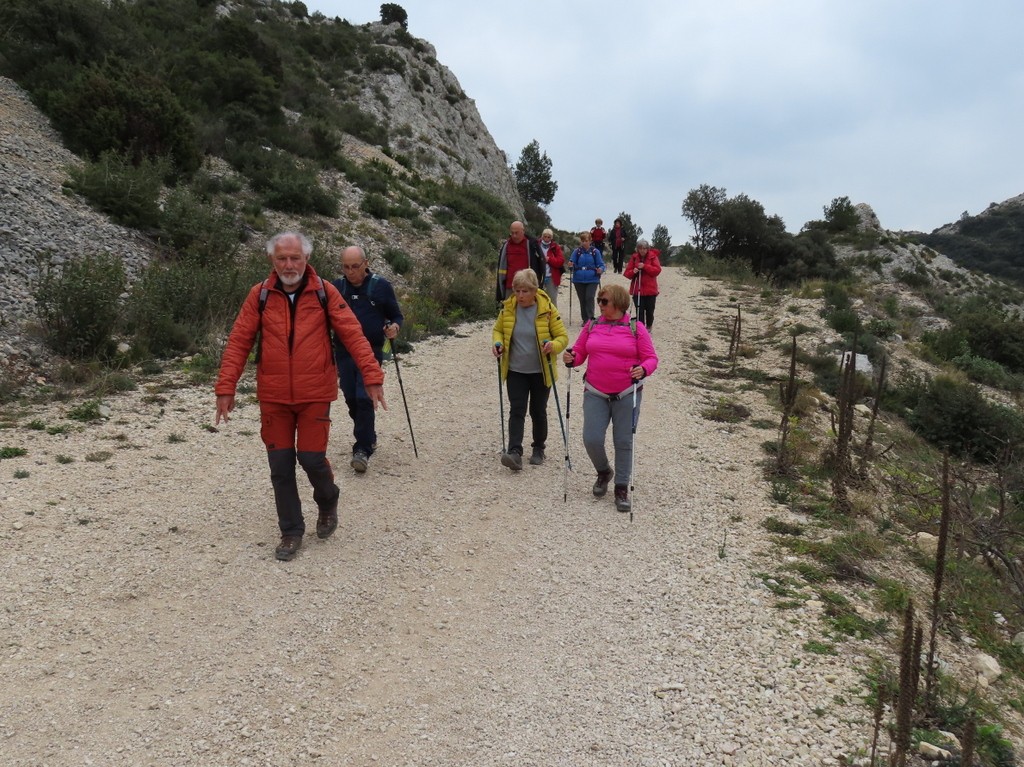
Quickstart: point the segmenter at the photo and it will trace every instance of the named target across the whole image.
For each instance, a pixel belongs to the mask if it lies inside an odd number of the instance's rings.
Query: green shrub
[[[921,342],[940,359],[948,361],[958,357],[971,354],[965,333],[954,328],[946,328],[933,331],[925,331],[921,336]]]
[[[7,446],[3,447],[0,447],[0,459],[6,459],[23,456],[27,454],[27,450],[23,448]]]
[[[404,275],[410,271],[413,267],[413,261],[404,251],[397,248],[389,247],[381,254],[385,261],[389,264],[396,274]]]
[[[827,314],[826,319],[829,326],[841,333],[858,333],[860,330],[860,320],[855,310],[851,308],[837,309]]]
[[[208,265],[198,265],[186,261],[151,264],[132,288],[127,309],[127,325],[142,353],[165,357],[181,353],[195,353],[209,335],[219,333],[230,323],[251,286],[266,277],[267,263],[263,255],[255,255],[244,262],[214,262]]]
[[[116,221],[130,227],[146,229],[157,226],[160,216],[158,197],[169,166],[165,160],[142,160],[135,165],[125,155],[112,151],[106,151],[94,162],[87,161],[80,165],[68,168],[69,179],[66,186],[83,197],[96,209],[109,215]]]
[[[59,270],[52,266],[46,269],[33,291],[36,314],[42,327],[46,343],[56,352],[74,359],[88,359],[107,356],[113,347],[113,335],[118,326],[121,316],[120,298],[126,287],[126,278],[122,262],[118,257],[105,253],[88,255],[69,261]]]
[[[997,362],[968,354],[952,358],[952,363],[961,370],[973,381],[998,388],[1009,389],[1016,385],[1015,379]]]
[[[868,321],[865,326],[865,331],[873,336],[884,339],[892,336],[897,332],[898,326],[894,320],[886,318],[885,319],[875,318]]]
[[[947,376],[938,376],[928,383],[926,391],[919,398],[908,416],[908,422],[921,436],[957,455],[969,455],[979,460],[990,462],[997,460],[1007,445],[1019,445],[1024,439],[1024,422],[1018,414],[1006,407],[989,402],[975,385],[961,382]]]
[[[379,219],[387,219],[389,215],[389,205],[387,199],[381,195],[376,193],[366,194],[360,204],[360,209],[367,214]]]
[[[82,422],[89,422],[97,420],[101,418],[100,409],[101,404],[99,400],[90,400],[72,408],[68,412],[67,417],[72,420],[76,420]]]
[[[250,144],[231,148],[227,158],[235,168],[249,178],[254,190],[263,195],[263,203],[268,207],[290,213],[318,213],[328,216],[336,216],[338,204],[337,198],[322,187],[319,183],[315,169],[301,165],[292,157],[282,151]]]
[[[241,231],[233,216],[211,205],[189,189],[177,188],[168,195],[160,219],[160,225],[163,232],[162,240],[175,249],[178,258],[199,266],[224,265],[234,261],[240,245]]]
[[[73,151],[96,159],[109,151],[127,157],[132,164],[163,157],[168,157],[177,173],[189,174],[199,167],[201,159],[191,118],[161,78],[145,73],[137,66],[114,55],[103,58],[102,63],[79,69],[72,81],[57,84],[58,89],[48,93],[45,104],[55,124]]]

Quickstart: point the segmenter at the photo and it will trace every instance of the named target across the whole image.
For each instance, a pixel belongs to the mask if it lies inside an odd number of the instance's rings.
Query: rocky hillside
[[[36,109],[26,92],[10,79],[0,78],[0,262],[0,372],[40,369],[46,355],[34,340],[32,287],[43,270],[87,252],[110,252],[125,262],[129,277],[135,276],[158,252],[157,244],[137,231],[117,225],[63,188],[69,168],[82,161],[65,148],[49,120]],[[340,156],[360,167],[384,167],[394,174],[476,185],[495,196],[517,215],[523,210],[505,153],[497,147],[471,99],[464,93],[454,73],[437,61],[435,49],[424,41],[411,38],[399,25],[374,23],[360,28],[373,42],[373,51],[388,62],[387,67],[366,67],[346,78],[344,91],[337,91],[338,103],[353,104],[388,129],[389,147],[370,144],[347,133],[341,134]],[[373,257],[388,247],[400,248],[416,261],[451,235],[434,217],[435,209],[412,203],[424,225],[412,228],[406,220],[369,217],[360,207],[367,193],[338,170],[328,167],[320,171],[320,183],[338,198],[338,216],[297,216],[264,209],[261,231],[250,229],[247,250],[257,250],[267,233],[287,227],[299,227],[310,233],[321,252],[333,253],[348,243],[362,244]],[[212,176],[232,179],[252,199],[248,180],[219,157],[206,156],[204,170]],[[281,23],[313,25],[337,23],[321,18],[287,19]],[[384,260],[377,259],[374,267],[394,278]],[[303,116],[286,110],[285,119],[297,125]]]

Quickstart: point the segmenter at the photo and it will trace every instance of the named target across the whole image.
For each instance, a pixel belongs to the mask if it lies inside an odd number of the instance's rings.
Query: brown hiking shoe
[[[620,512],[627,512],[631,511],[631,501],[628,492],[628,487],[625,485],[616,485],[614,490],[616,510]]]
[[[613,472],[612,468],[607,470],[597,472],[597,478],[592,488],[594,497],[602,497],[606,494],[608,486],[613,476]]]
[[[275,550],[275,556],[277,560],[287,561],[293,559],[302,544],[302,536],[289,536],[287,535],[282,537],[280,542]]]
[[[334,501],[325,508],[321,509],[319,513],[316,529],[317,538],[325,539],[331,536],[335,532],[338,522],[337,510],[338,504],[337,496]]]

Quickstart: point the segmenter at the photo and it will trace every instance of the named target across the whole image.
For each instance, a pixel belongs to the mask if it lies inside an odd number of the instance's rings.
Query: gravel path
[[[156,397],[140,391],[109,399],[110,419],[66,435],[22,428],[34,417],[56,427],[68,405],[18,414],[18,428],[0,431],[0,445],[25,447],[29,454],[0,462],[2,509],[0,759],[6,765],[805,765],[833,765],[866,741],[868,712],[855,702],[864,658],[846,644],[835,658],[801,649],[822,632],[814,610],[780,611],[756,575],[780,564],[760,521],[774,510],[759,472],[760,443],[774,434],[747,424],[726,428],[699,415],[720,393],[706,390],[706,355],[725,351],[721,328],[735,310],[700,279],[671,268],[663,273],[654,339],[663,362],[647,386],[637,438],[635,520],[589,492],[594,476],[579,439],[581,378],[573,376],[569,502],[563,503],[563,467],[554,406],[548,463],[513,474],[499,465],[498,387],[487,322],[464,326],[456,336],[422,342],[402,363],[420,457],[413,458],[396,378],[390,372],[386,389],[391,409],[379,419],[380,449],[363,477],[348,468],[349,421],[337,407],[331,454],[342,484],[343,506],[338,534],[324,543],[311,535],[294,562],[275,562],[276,523],[255,403],[243,403],[228,426],[210,432],[214,408],[211,387],[172,389]],[[776,418],[756,391],[745,394],[755,418]],[[768,315],[747,314],[747,338]],[[704,354],[692,349],[699,337],[712,347]],[[579,332],[578,306],[569,338]]]

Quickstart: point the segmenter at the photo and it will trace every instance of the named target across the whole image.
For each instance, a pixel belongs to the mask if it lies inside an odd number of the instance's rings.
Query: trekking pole
[[[505,423],[502,385],[500,364],[501,360],[500,356],[496,358],[498,379],[498,385],[500,409],[500,415],[502,435],[502,442],[501,449],[503,453],[506,449],[506,442]]]
[[[569,289],[569,326],[572,327],[572,301],[574,289],[574,285],[572,281],[572,274],[570,274],[570,278],[568,287]]]
[[[418,451],[411,422],[410,412],[408,407],[406,395],[404,389],[404,385],[401,374],[398,354],[393,344],[391,349],[399,384],[404,407],[415,457],[418,459]],[[386,327],[392,323],[388,322],[385,326]]]
[[[634,380],[632,388],[632,407],[631,430],[631,447],[630,470],[630,485],[629,489],[630,497],[630,522],[633,523],[633,506],[635,502],[634,491],[635,485],[634,476],[635,454],[635,441],[638,417],[637,402],[637,382]]]
[[[565,450],[565,472],[563,484],[563,503],[567,502],[567,473],[571,468],[571,463],[569,455],[569,450],[566,426],[562,416],[562,412],[555,381],[554,367],[550,355],[547,355],[547,362],[558,415],[562,433]],[[550,339],[544,341],[542,345],[550,342]]]
[[[570,365],[568,367],[566,390],[566,407],[565,412],[566,430],[568,434],[570,411],[571,383],[572,370],[574,366]],[[567,459],[566,463],[563,474],[563,483],[564,503],[567,496],[569,464]],[[571,346],[567,351],[572,352]],[[567,457],[568,459],[568,449],[567,451]]]

